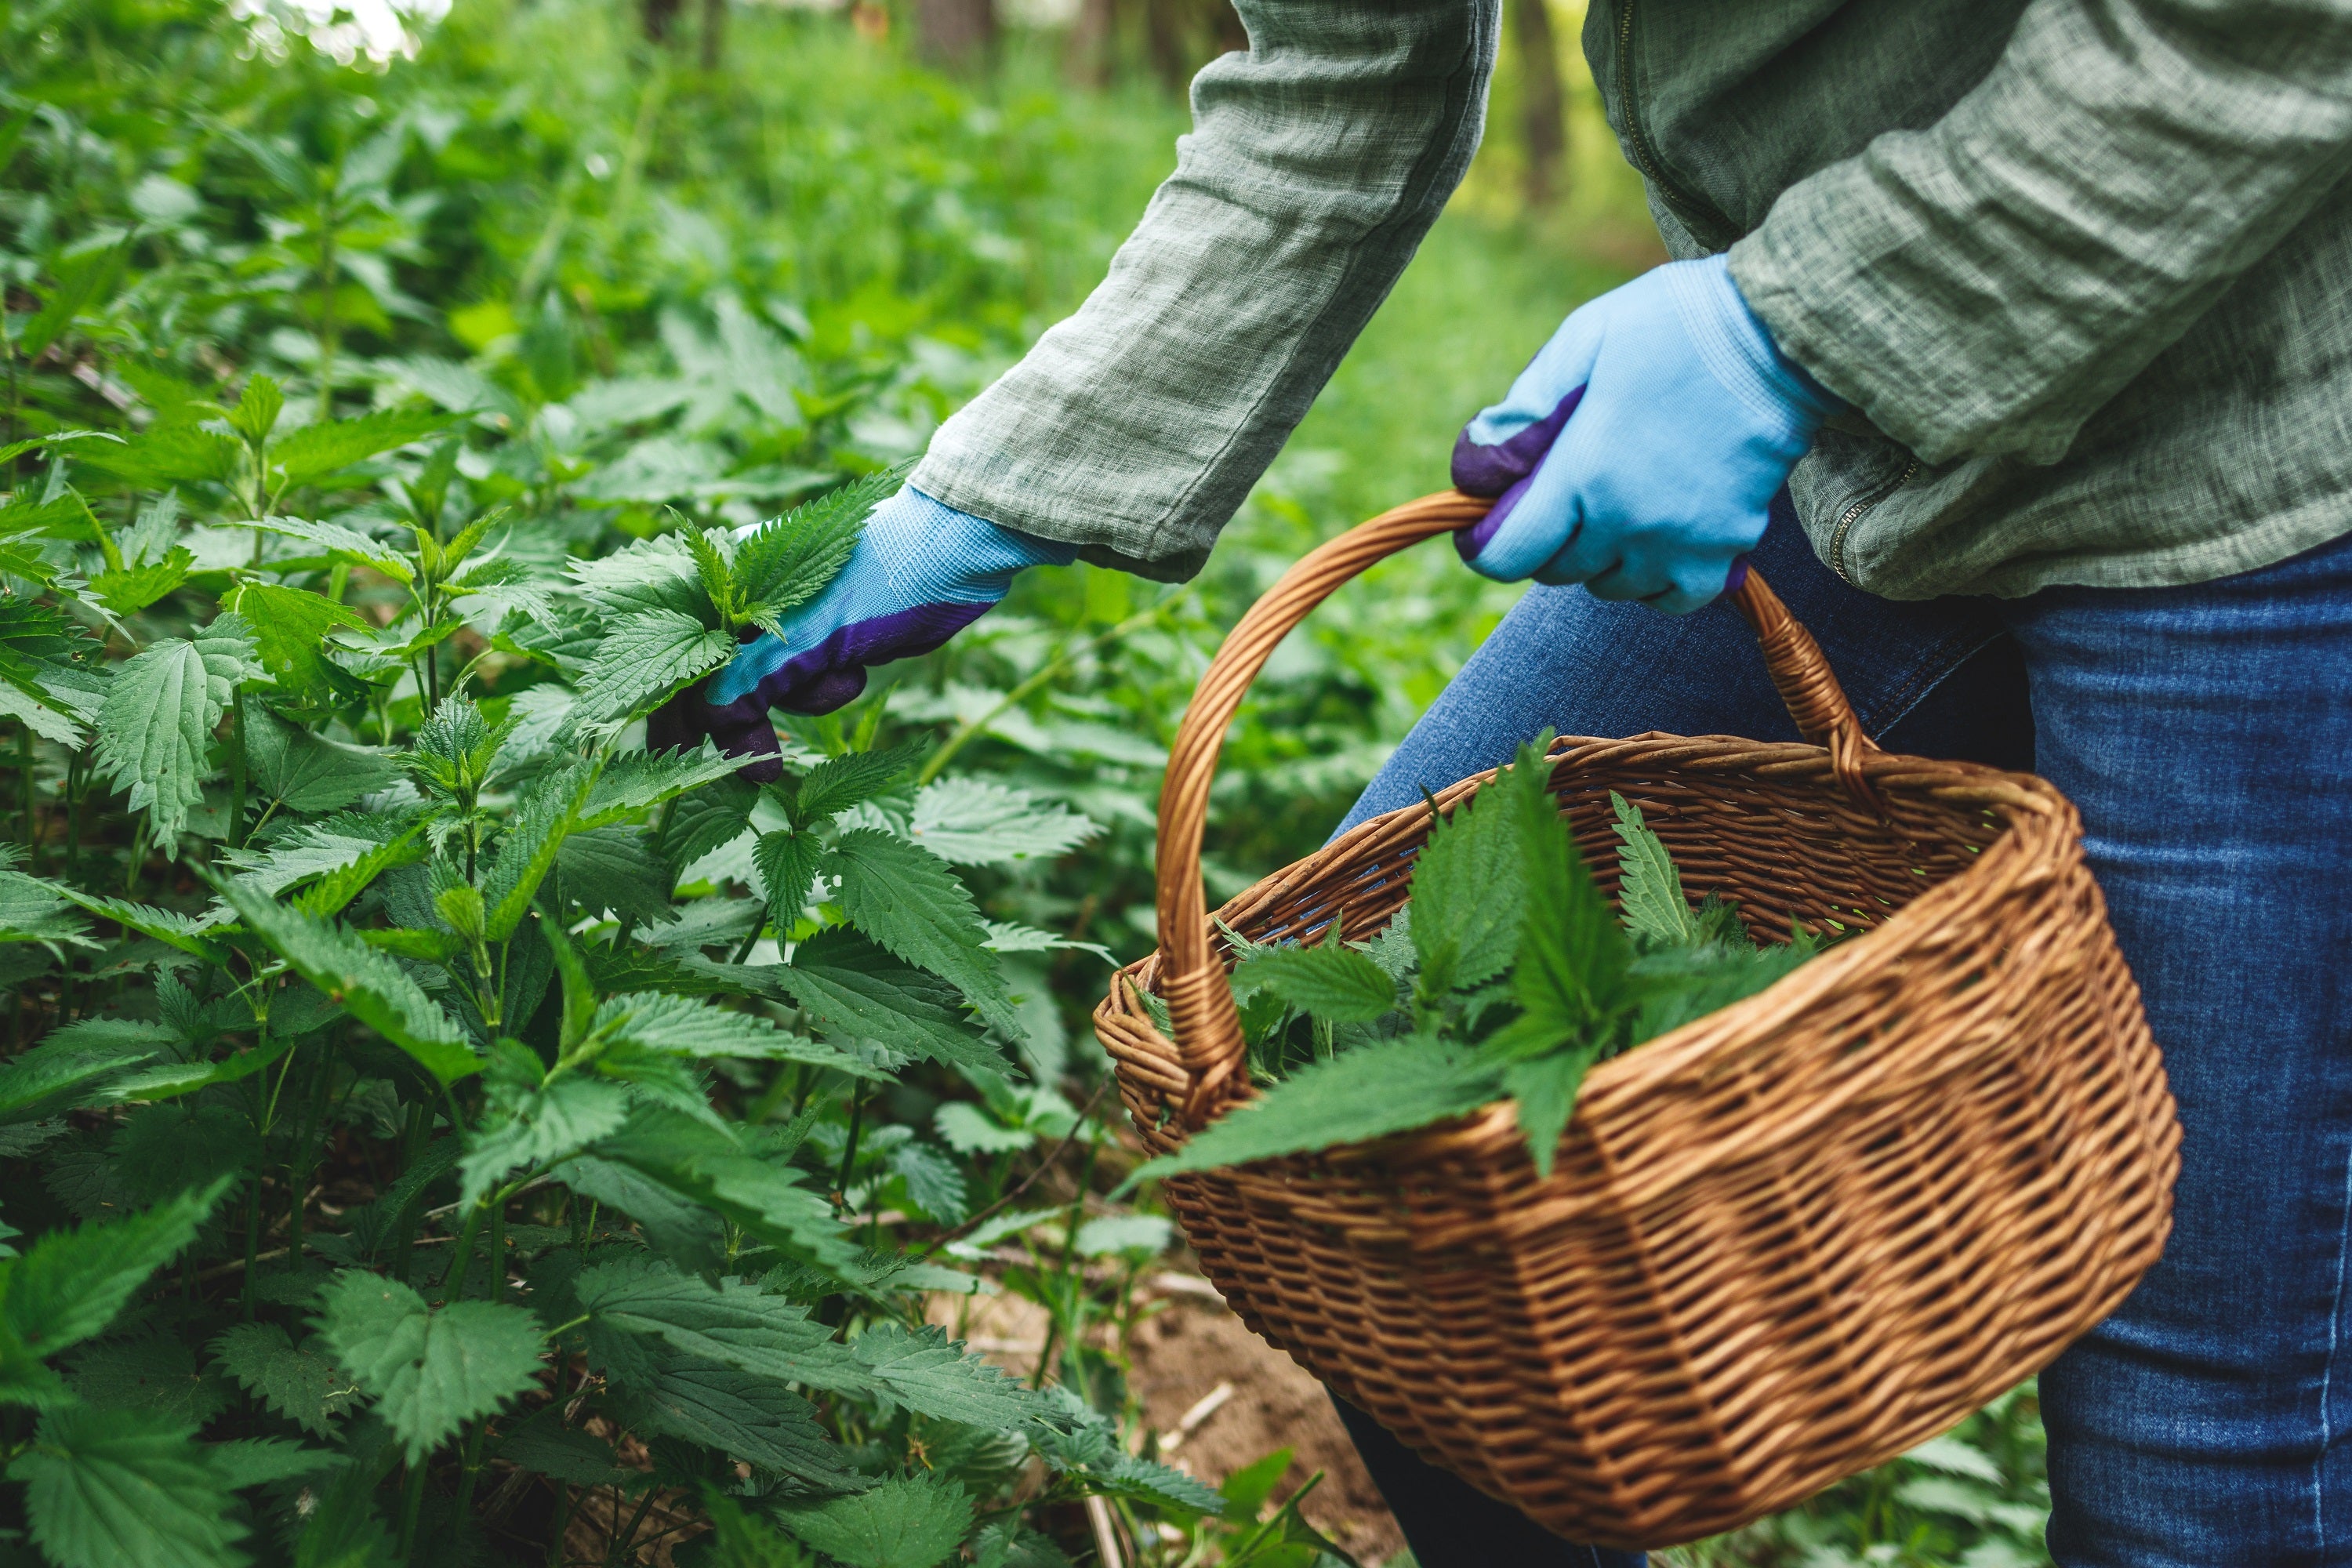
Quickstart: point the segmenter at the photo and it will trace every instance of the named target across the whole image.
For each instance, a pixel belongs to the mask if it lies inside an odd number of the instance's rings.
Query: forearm
[[[1800,181],[1731,252],[1732,277],[1787,353],[1929,462],[2005,453],[2041,464],[2062,458],[2084,421],[2170,343],[2308,212],[2352,163],[2352,5],[2227,0],[2042,0],[2029,9],[1994,72],[1933,127],[1881,136],[1862,153]]]
[[[1392,284],[1461,176],[1478,139],[1496,37],[1493,1],[1244,0],[1254,47],[1210,65],[1193,83],[1194,132],[1179,142],[1179,164],[1081,310],[1047,332],[1022,362],[940,430],[913,482],[949,505],[1025,533],[1080,546],[1087,558],[1173,580],[1192,572]]]

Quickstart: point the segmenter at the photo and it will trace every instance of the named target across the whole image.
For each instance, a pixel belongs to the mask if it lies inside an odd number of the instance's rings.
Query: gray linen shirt
[[[1663,236],[1677,257],[1729,250],[1735,280],[1789,354],[1854,406],[1832,423],[1791,481],[1801,516],[1822,557],[1852,583],[1893,597],[2195,582],[2264,565],[2352,530],[2352,0],[1595,0],[1583,40],[1620,145],[1645,178]],[[1253,47],[1202,71],[1176,169],[1088,301],[938,434],[913,482],[950,504],[1163,580],[1190,575],[1401,271],[1466,166],[1479,132],[1497,24],[1493,0],[1241,0]]]

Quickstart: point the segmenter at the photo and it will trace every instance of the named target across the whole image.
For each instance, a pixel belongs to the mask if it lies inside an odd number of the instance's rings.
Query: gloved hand
[[[1584,584],[1598,598],[1643,600],[1669,614],[1688,613],[1721,594],[1734,561],[1763,535],[1768,505],[1839,401],[1782,354],[1735,287],[1721,256],[1664,265],[1576,310],[1514,384],[1506,400],[1481,412],[1459,436],[1452,459],[1454,485],[1466,493],[1502,498],[1485,520],[1456,535],[1457,551],[1474,570],[1496,579]]]
[[[648,746],[655,750],[695,744],[706,734],[727,754],[750,759],[740,775],[758,783],[779,777],[779,744],[768,717],[772,707],[809,713],[827,713],[853,700],[865,689],[867,667],[930,652],[1004,598],[1015,572],[1037,564],[1068,564],[1076,548],[1022,534],[952,509],[908,486],[877,507],[847,563],[824,592],[784,618],[784,640],[763,635],[746,644],[725,668],[667,703],[649,722]]]

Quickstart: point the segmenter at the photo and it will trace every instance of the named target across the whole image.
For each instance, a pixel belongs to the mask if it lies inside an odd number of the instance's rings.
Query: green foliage
[[[536,1383],[543,1347],[541,1331],[529,1312],[516,1306],[461,1300],[435,1310],[408,1287],[355,1271],[341,1274],[323,1292],[318,1327],[322,1342],[401,1439],[413,1464],[468,1421],[492,1413]]]
[[[118,1568],[133,1563],[163,1568],[241,1568],[247,1560],[237,1544],[248,1530],[228,1509],[229,1476],[191,1440],[190,1428],[164,1415],[134,1410],[74,1406],[45,1414],[31,1447],[12,1461],[6,1475],[25,1484],[33,1538],[58,1568]]]
[[[1340,945],[1335,930],[1318,947],[1265,947],[1228,937],[1247,952],[1231,978],[1237,1003],[1265,994],[1276,1005],[1244,1008],[1262,1061],[1294,1016],[1306,1015],[1323,1031],[1308,1064],[1274,1074],[1268,1089],[1139,1170],[1130,1181],[1316,1151],[1412,1130],[1509,1098],[1538,1173],[1549,1177],[1585,1073],[1596,1062],[1769,986],[1817,951],[1809,938],[1759,950],[1716,908],[1692,912],[1668,852],[1632,805],[1612,795],[1622,844],[1620,883],[1634,889],[1635,906],[1613,913],[1587,868],[1550,788],[1545,736],[1525,747],[1490,785],[1436,821],[1414,868],[1409,923],[1412,963]],[[1360,1026],[1343,1041],[1329,1026]]]
[[[788,1506],[776,1511],[778,1522],[810,1546],[849,1568],[934,1568],[952,1554],[969,1531],[974,1516],[971,1502],[960,1486],[924,1478],[887,1480],[867,1490],[811,1505]]]

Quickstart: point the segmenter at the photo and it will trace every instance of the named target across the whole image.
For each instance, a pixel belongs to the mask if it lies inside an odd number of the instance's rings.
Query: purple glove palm
[[[1498,404],[1484,411],[1461,432],[1452,458],[1454,484],[1465,493],[1500,497],[1486,519],[1456,535],[1457,550],[1475,571],[1498,579],[1583,584],[1599,598],[1643,600],[1667,613],[1687,613],[1720,595],[1734,561],[1762,536],[1768,505],[1838,402],[1781,354],[1731,281],[1727,262],[1719,257],[1663,266],[1575,310]]]
[[[867,667],[932,651],[1005,597],[1013,574],[1028,566],[1069,563],[1076,549],[1018,533],[951,509],[909,487],[877,507],[846,565],[823,594],[784,619],[784,640],[763,635],[746,644],[724,669],[665,707],[649,726],[648,745],[654,749],[692,743],[707,733],[727,754],[750,758],[742,776],[762,783],[781,773],[772,758],[780,749],[768,717],[772,707],[809,713],[827,713],[853,700],[866,687]]]

